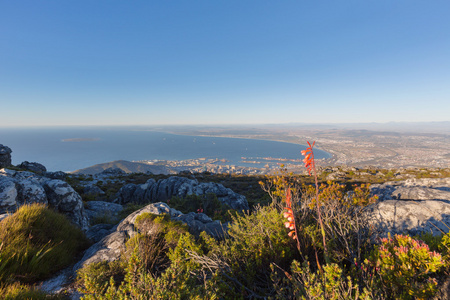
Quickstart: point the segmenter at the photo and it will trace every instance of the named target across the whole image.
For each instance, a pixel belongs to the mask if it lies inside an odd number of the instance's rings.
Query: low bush
[[[381,245],[377,246],[371,257],[371,261],[376,274],[379,275],[379,286],[392,295],[396,295],[400,299],[427,299],[434,295],[438,289],[438,283],[434,275],[444,266],[444,262],[440,254],[429,250],[428,245],[421,241],[416,240],[409,236],[403,235],[396,235],[392,238],[390,237],[381,239]]]
[[[64,297],[57,295],[49,295],[39,290],[34,287],[22,284],[18,282],[2,287],[0,285],[0,299],[7,300],[22,300],[26,299],[41,300],[62,300]]]
[[[69,265],[74,259],[80,251],[87,247],[88,243],[82,231],[70,223],[66,217],[49,209],[45,205],[39,204],[23,205],[13,215],[9,216],[0,222],[0,282],[8,282],[12,281],[31,282],[45,278],[57,271]]]

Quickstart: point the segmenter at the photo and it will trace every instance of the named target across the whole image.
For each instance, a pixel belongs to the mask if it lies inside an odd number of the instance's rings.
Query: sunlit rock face
[[[57,211],[67,216],[70,221],[82,229],[87,231],[88,225],[88,219],[84,211],[83,203],[80,195],[67,183],[61,180],[44,177],[31,172],[23,171],[17,171],[6,169],[0,169],[0,214],[7,213],[14,213],[21,205],[36,203],[46,204]]]
[[[442,178],[436,179],[428,178],[426,179],[410,179],[405,181],[393,182],[389,182],[382,184],[374,184],[371,188],[373,193],[379,196],[379,203],[369,208],[368,213],[372,222],[384,236],[389,232],[392,234],[403,233],[411,234],[428,233],[438,234],[442,232],[448,232],[450,227],[450,178]]]

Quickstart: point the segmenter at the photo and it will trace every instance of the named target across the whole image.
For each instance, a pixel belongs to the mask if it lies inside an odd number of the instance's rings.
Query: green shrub
[[[19,280],[23,282],[30,282],[48,277],[55,272],[69,265],[77,254],[87,246],[87,240],[82,231],[70,223],[64,216],[49,209],[45,206],[41,204],[23,205],[12,215],[6,218],[0,222],[0,281],[15,280]]]
[[[100,295],[104,293],[110,283],[110,279],[112,278],[114,282],[122,282],[125,276],[125,271],[126,265],[123,261],[119,260],[110,262],[104,261],[87,265],[80,269],[77,273],[76,284],[80,292],[87,294],[93,294]]]
[[[34,287],[22,284],[18,282],[16,282],[9,285],[2,287],[0,285],[0,299],[7,300],[22,300],[26,299],[41,300],[52,300],[64,299],[60,296],[56,295],[49,295],[44,292],[39,290]]]
[[[202,241],[206,253],[202,256],[194,253],[189,254],[193,259],[202,266],[202,272],[205,272],[210,279],[205,281],[204,285],[209,287],[207,290],[226,299],[242,298],[244,294],[250,297],[258,297],[272,291],[270,264],[274,263],[283,267],[288,267],[296,252],[294,241],[288,237],[283,224],[283,217],[275,205],[264,207],[256,207],[254,213],[234,216],[228,231],[229,237],[223,241],[217,243],[203,234]]]
[[[430,251],[428,245],[421,241],[415,240],[409,236],[403,235],[395,235],[393,239],[390,237],[382,239],[381,245],[377,247],[371,257],[371,261],[377,273],[380,277],[380,286],[398,299],[411,299],[415,298],[422,299],[426,299],[434,295],[438,291],[437,280],[432,276],[445,265],[440,254],[435,252]]]
[[[276,291],[276,299],[327,299],[331,300],[350,299],[374,299],[371,289],[366,287],[360,288],[356,282],[356,277],[346,276],[343,269],[334,263],[323,266],[323,272],[320,271],[312,272],[310,266],[306,264],[302,267],[299,262],[294,260],[291,267],[291,274],[284,281],[280,281],[278,276],[273,276],[275,283],[274,287]],[[272,269],[276,272],[276,267]]]

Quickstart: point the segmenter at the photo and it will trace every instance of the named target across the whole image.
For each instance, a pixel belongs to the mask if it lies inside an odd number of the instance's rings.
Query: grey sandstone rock
[[[17,171],[6,169],[0,169],[0,213],[9,212],[13,213],[21,206],[25,204],[38,203],[47,204],[52,208],[61,213],[67,216],[70,221],[85,231],[88,227],[88,219],[84,212],[83,203],[81,197],[77,194],[73,188],[64,181],[46,178],[31,172],[23,171]]]
[[[384,237],[388,232],[395,234],[407,233],[408,234],[431,233],[435,235],[440,233],[449,231],[450,223],[450,203],[448,202],[429,200],[414,201],[394,200],[387,200],[378,203],[369,209],[368,214],[372,224],[374,224]]]
[[[111,175],[125,175],[126,173],[126,172],[119,168],[110,167],[102,171],[100,174]]]
[[[1,144],[0,145],[0,168],[4,168],[10,166],[11,164],[11,154],[12,150],[8,147]]]
[[[12,212],[16,210],[17,204],[17,190],[14,181],[8,178],[4,178],[3,176],[0,176],[0,214],[2,214],[8,212]]]
[[[130,183],[125,185],[118,191],[117,198],[115,201],[121,204],[124,204],[132,202],[138,203],[140,202],[134,200],[133,195],[137,187],[137,185],[133,184]]]
[[[45,172],[43,175],[48,178],[53,179],[65,180],[67,176],[68,175],[64,172],[60,171],[55,171],[57,172]]]
[[[371,186],[372,193],[379,195],[379,200],[436,200],[450,200],[450,178],[440,178],[436,179],[432,178],[425,178],[423,179],[409,179],[404,181],[388,182],[381,184],[375,184]]]
[[[238,210],[249,210],[248,203],[245,196],[238,194],[218,183],[200,183],[196,180],[183,177],[172,176],[166,179],[162,179],[157,182],[153,179],[148,180],[145,184],[138,185],[132,184],[127,184],[118,191],[116,202],[123,204],[131,202],[144,204],[147,203],[167,201],[174,196],[184,198],[189,195],[200,195],[215,194],[221,202],[228,205],[232,208]]]
[[[386,235],[388,231],[393,234],[400,233],[417,234],[423,232],[427,232],[435,234],[442,232],[448,232],[450,227],[450,178],[428,179],[410,179],[403,181],[391,182],[387,182],[383,184],[375,184],[371,186],[372,193],[379,196],[379,203],[369,207],[368,214],[372,224],[378,228],[382,235]]]
[[[31,162],[25,161],[18,165],[19,168],[28,170],[39,174],[43,174],[47,171],[45,166],[36,162]]]
[[[220,221],[214,221],[205,214],[199,213],[189,212],[191,213],[181,215],[177,217],[174,217],[171,219],[180,221],[188,225],[190,233],[197,236],[203,231],[207,233],[217,239],[223,239],[228,226],[220,223]]]
[[[107,218],[111,223],[115,223],[119,221],[120,213],[123,209],[123,206],[119,204],[101,201],[90,201],[85,204],[85,212],[90,222],[101,217]]]
[[[55,208],[59,211],[67,216],[74,223],[84,230],[87,230],[89,225],[88,219],[85,214],[82,199],[80,195],[66,182],[57,179],[53,179],[45,182],[44,187],[47,194],[48,202],[50,206]]]
[[[16,185],[18,190],[18,194],[17,199],[18,207],[26,204],[39,203],[44,204],[48,204],[47,196],[45,191],[43,187],[38,179],[34,177],[29,177],[16,181]]]
[[[93,197],[97,200],[101,201],[105,199],[105,192],[95,185],[86,185],[83,190],[84,195],[88,196]]]
[[[86,237],[95,243],[99,242],[100,240],[109,234],[113,232],[112,231],[115,226],[116,225],[108,224],[98,224],[91,226],[86,232]]]

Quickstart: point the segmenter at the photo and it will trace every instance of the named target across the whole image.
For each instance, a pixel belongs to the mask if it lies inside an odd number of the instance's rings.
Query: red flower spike
[[[315,140],[312,145],[311,145],[309,141],[307,141],[307,142],[309,146],[306,150],[302,150],[301,153],[305,157],[303,161],[305,163],[305,167],[308,171],[308,172],[311,177],[311,172],[314,167],[314,156],[312,148],[313,148],[315,144]]]
[[[286,211],[286,212],[283,213],[283,216],[289,221],[284,223],[285,227],[291,230],[288,234],[288,236],[294,238],[292,239],[296,239],[295,230],[295,221],[292,208],[291,196],[291,192],[289,187],[286,194],[286,203],[287,207],[285,207]]]

